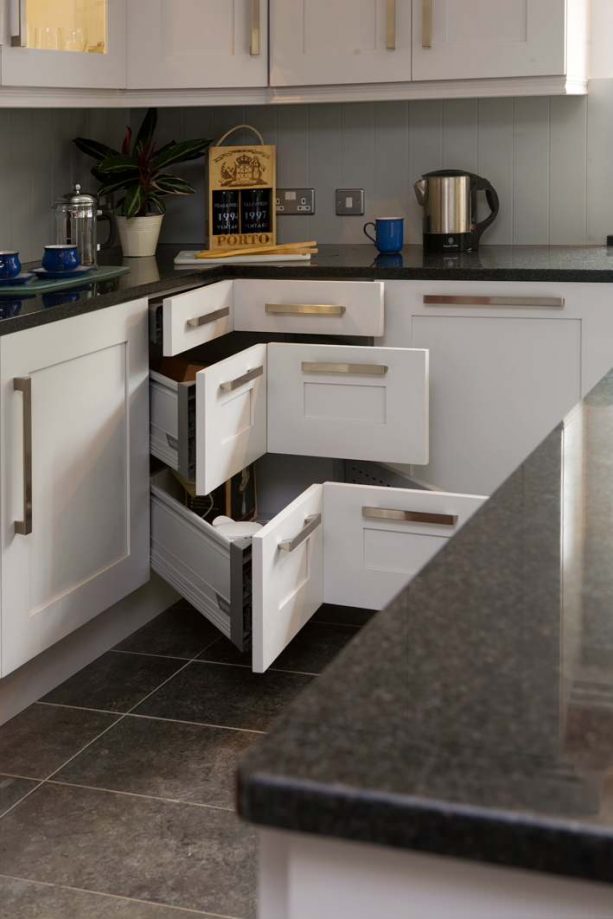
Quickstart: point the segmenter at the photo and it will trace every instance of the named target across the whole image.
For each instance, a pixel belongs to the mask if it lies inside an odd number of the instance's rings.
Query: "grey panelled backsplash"
[[[607,233],[613,233],[613,79],[592,80],[588,97],[538,98],[368,103],[165,110],[162,114],[163,136],[186,137],[203,135],[216,138],[229,126],[246,121],[261,129],[267,141],[278,145],[278,184],[316,187],[316,214],[312,217],[286,217],[279,220],[280,239],[288,241],[314,238],[323,243],[364,242],[361,225],[369,217],[402,214],[408,219],[408,241],[420,242],[420,212],[413,195],[411,184],[423,171],[444,167],[459,167],[484,174],[497,186],[501,199],[501,213],[482,241],[492,244],[602,244]],[[165,242],[192,243],[204,241],[205,184],[202,164],[186,166],[183,171],[198,187],[197,199],[172,201],[162,237]],[[334,215],[334,188],[366,187],[366,218],[339,218]]]
[[[45,243],[54,242],[54,232],[51,207],[56,197],[70,190],[73,181],[82,180],[89,188],[95,188],[95,183],[89,175],[90,162],[79,153],[71,142],[73,137],[81,134],[119,145],[129,113],[121,110],[106,110],[0,109],[0,171],[2,175],[0,186],[0,249],[17,248],[23,260],[38,258]]]

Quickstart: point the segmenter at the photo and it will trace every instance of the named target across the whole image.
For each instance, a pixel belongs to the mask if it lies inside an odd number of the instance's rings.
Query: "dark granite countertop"
[[[409,246],[399,255],[377,257],[374,248],[368,245],[321,245],[319,254],[309,263],[292,263],[252,265],[223,265],[176,269],[173,260],[179,248],[196,248],[196,246],[159,246],[157,257],[149,259],[122,259],[119,252],[103,253],[102,264],[129,264],[131,272],[119,279],[94,285],[84,284],[82,289],[39,296],[28,296],[26,286],[23,297],[0,297],[0,335],[118,304],[142,297],[154,297],[174,289],[187,288],[228,277],[280,278],[431,279],[468,280],[563,281],[613,282],[613,250],[604,247],[484,246],[476,253],[466,253],[455,256],[425,254],[421,247]]]
[[[239,779],[239,809],[245,819],[268,826],[603,881],[613,883],[613,375],[613,370],[494,494],[387,609],[375,615],[317,681],[309,687],[242,763]]]

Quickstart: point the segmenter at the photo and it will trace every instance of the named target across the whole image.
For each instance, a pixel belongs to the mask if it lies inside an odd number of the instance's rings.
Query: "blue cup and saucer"
[[[0,251],[0,287],[4,287],[21,286],[28,283],[34,277],[34,273],[21,273],[21,264],[18,252],[13,250],[8,251]]]
[[[42,267],[34,270],[38,278],[42,280],[64,279],[88,273],[92,270],[92,266],[81,266],[79,251],[76,245],[57,244],[45,246],[42,262]]]

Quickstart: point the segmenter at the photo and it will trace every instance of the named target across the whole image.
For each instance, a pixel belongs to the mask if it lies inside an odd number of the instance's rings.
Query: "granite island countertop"
[[[194,268],[175,268],[173,260],[179,249],[198,247],[161,245],[155,258],[122,260],[120,251],[101,253],[101,264],[124,264],[132,268],[128,274],[120,278],[95,285],[85,283],[81,289],[32,297],[25,286],[21,297],[0,295],[0,335],[93,311],[143,297],[152,298],[174,291],[233,277],[254,278],[409,280],[483,280],[544,282],[553,281],[606,283],[613,282],[613,250],[604,247],[482,246],[478,252],[453,255],[428,255],[420,246],[407,246],[400,255],[378,256],[371,245],[322,245],[318,254],[310,262],[252,265],[205,265]]]
[[[557,427],[408,586],[362,630],[244,760],[239,772],[239,811],[246,820],[269,827],[414,850],[613,883],[613,435],[613,370]]]

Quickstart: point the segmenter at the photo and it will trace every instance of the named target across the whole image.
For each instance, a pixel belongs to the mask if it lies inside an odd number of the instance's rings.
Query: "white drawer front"
[[[234,326],[236,330],[304,334],[382,336],[384,329],[384,288],[382,282],[362,281],[248,280],[237,278],[234,282]]]
[[[267,452],[266,416],[267,376],[267,344],[254,346],[200,371],[196,377],[197,416],[196,425],[196,486],[199,494],[208,494]]]
[[[382,609],[462,526],[484,501],[484,497],[381,487],[325,483],[324,488],[324,533],[325,555],[324,580],[324,602],[374,609]]]
[[[166,298],[163,302],[163,356],[173,356],[231,332],[233,327],[233,282],[229,279]]]
[[[268,347],[269,377],[268,412],[268,452],[394,462],[426,463],[428,458],[428,354],[426,350],[303,344],[270,343]]]
[[[323,556],[322,485],[313,485],[302,494],[253,537],[253,607],[252,620],[253,636],[252,667],[255,672],[264,672],[321,605],[323,589]]]

